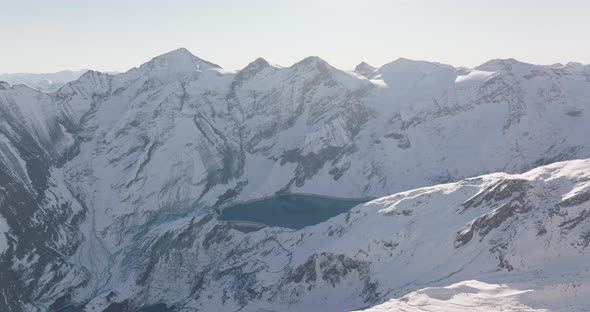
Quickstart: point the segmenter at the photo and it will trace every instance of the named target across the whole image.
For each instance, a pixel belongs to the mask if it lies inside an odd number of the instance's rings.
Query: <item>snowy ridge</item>
[[[514,311],[525,312],[574,311],[582,311],[588,308],[588,302],[582,296],[588,292],[583,284],[573,285],[563,284],[542,288],[538,285],[523,284],[509,285],[489,284],[473,280],[458,283],[445,287],[433,287],[422,289],[386,303],[361,311],[370,312],[396,312],[400,311],[409,312],[436,311],[461,312],[463,311],[508,312]],[[567,291],[571,288],[579,288],[581,290]],[[528,287],[535,287],[534,290]]]

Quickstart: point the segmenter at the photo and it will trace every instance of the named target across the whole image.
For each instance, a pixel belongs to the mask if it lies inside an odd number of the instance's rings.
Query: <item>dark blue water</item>
[[[220,220],[246,221],[260,223],[270,226],[284,227],[294,229],[299,229],[325,221],[330,218],[348,211],[355,206],[368,201],[368,199],[341,199],[311,195],[292,194],[288,195],[283,195],[246,203],[239,204],[225,208],[221,211]]]
[[[113,303],[108,306],[103,312],[128,312],[132,311],[139,312],[174,312],[177,310],[173,307],[169,307],[162,303],[137,309],[130,308],[128,299],[120,303]],[[61,312],[84,312],[84,306],[77,306],[69,305],[62,308],[54,309],[50,308],[50,311]]]

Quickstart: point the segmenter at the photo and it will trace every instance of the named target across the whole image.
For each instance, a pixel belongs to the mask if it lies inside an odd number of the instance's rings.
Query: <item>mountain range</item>
[[[51,73],[10,73],[0,74],[0,81],[3,81],[13,85],[23,84],[34,89],[47,93],[55,92],[60,88],[67,83],[77,79],[88,70],[84,69],[85,70],[73,71],[68,70]],[[116,74],[119,72],[107,72],[110,74]]]
[[[423,311],[438,306],[468,307],[476,299],[486,311],[503,308],[518,311],[579,311],[589,307],[587,286],[590,202],[590,66],[574,63],[545,66],[522,63],[513,59],[492,60],[472,69],[400,58],[377,69],[363,62],[352,72],[337,69],[318,57],[308,57],[289,67],[280,67],[260,58],[238,71],[228,71],[181,48],[157,57],[122,74],[109,74],[90,70],[51,93],[0,81],[0,302],[7,311],[165,311],[296,311],[359,310]],[[368,202],[321,223],[298,230],[268,226],[246,234],[217,216],[225,207],[285,194],[309,194],[343,198],[369,198]]]

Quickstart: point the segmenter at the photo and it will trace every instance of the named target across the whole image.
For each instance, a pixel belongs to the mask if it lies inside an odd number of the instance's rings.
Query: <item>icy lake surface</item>
[[[290,194],[234,205],[226,208],[222,210],[220,220],[245,221],[259,223],[264,225],[299,229],[325,221],[332,217],[348,211],[355,206],[370,200],[368,199],[344,199],[312,195]]]

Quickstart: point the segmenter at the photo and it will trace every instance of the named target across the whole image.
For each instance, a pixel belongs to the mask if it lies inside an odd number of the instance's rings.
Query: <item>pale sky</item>
[[[197,56],[231,70],[241,68],[258,57],[263,57],[273,63],[288,66],[310,55],[319,56],[338,68],[350,69],[363,60],[377,67],[401,57],[472,67],[494,58],[515,58],[529,63],[546,64],[574,62],[590,63],[590,0],[368,0],[358,1],[336,0],[196,0],[190,1],[158,0],[0,0],[0,73],[25,72],[50,72],[68,69],[74,70],[89,68],[104,71],[124,71],[141,64],[155,56],[183,46]]]

